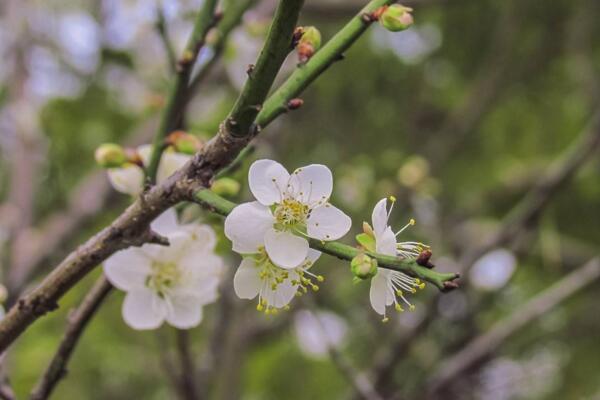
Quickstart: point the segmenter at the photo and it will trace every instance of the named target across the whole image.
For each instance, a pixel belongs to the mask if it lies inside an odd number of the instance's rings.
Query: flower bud
[[[239,193],[240,189],[240,183],[234,179],[225,177],[226,178],[221,178],[214,181],[210,189],[215,193],[221,196],[231,197],[235,196]]]
[[[117,144],[111,143],[106,143],[101,145],[96,149],[95,154],[95,159],[98,164],[99,165],[104,168],[115,168],[120,167],[127,162],[127,157],[125,151],[122,147]]]
[[[8,292],[5,286],[1,284],[0,285],[0,304],[4,303],[8,297]]]
[[[297,49],[300,64],[303,64],[307,62],[321,46],[321,35],[318,29],[312,26],[302,28],[303,32],[298,42]]]
[[[411,14],[412,8],[406,7],[399,4],[393,4],[384,10],[379,17],[379,21],[382,26],[386,29],[393,32],[401,31],[406,29],[412,25],[414,21]]]
[[[353,275],[357,278],[362,280],[369,279],[373,277],[377,274],[377,260],[368,256],[367,254],[361,253],[352,259],[351,264],[351,270]]]
[[[176,152],[192,155],[201,149],[203,145],[202,141],[194,135],[189,134],[183,131],[174,131],[168,136],[167,141],[168,144],[173,146]]]

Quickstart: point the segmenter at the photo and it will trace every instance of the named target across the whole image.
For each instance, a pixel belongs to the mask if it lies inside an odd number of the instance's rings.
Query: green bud
[[[115,168],[120,167],[127,162],[127,157],[125,151],[122,147],[117,144],[110,143],[106,143],[101,145],[96,149],[95,154],[95,159],[99,166],[106,168]]]
[[[305,27],[302,35],[298,43],[307,43],[313,46],[315,52],[320,48],[321,44],[321,36],[320,32],[317,28],[313,26],[308,26],[310,27]]]
[[[0,285],[0,304],[5,302],[8,296],[8,292],[5,286],[1,284]]]
[[[240,190],[240,183],[234,179],[225,177],[226,178],[221,178],[214,181],[210,189],[215,193],[219,195],[228,197],[232,197],[238,194]]]
[[[411,14],[412,8],[406,7],[399,4],[393,4],[385,9],[379,18],[380,24],[386,29],[393,32],[401,31],[406,29],[412,25],[414,21]]]
[[[308,61],[321,46],[321,35],[318,29],[312,26],[302,28],[302,34],[298,42],[297,46],[297,50],[300,63],[304,63]]]
[[[203,145],[202,141],[197,137],[195,135],[189,134],[183,131],[174,131],[168,136],[167,141],[168,144],[172,145],[176,152],[192,155],[199,151]]]
[[[356,235],[356,239],[359,244],[365,249],[369,251],[375,252],[376,251],[375,246],[376,248],[376,244],[374,236],[365,233],[361,233],[361,234]]]
[[[368,256],[367,254],[361,253],[352,259],[351,264],[351,270],[353,275],[357,278],[362,280],[369,279],[373,277],[377,274],[377,260]]]

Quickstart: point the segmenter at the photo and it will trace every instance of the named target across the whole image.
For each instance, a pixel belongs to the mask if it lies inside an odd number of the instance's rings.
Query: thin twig
[[[200,50],[204,44],[207,33],[213,27],[217,20],[215,16],[215,9],[217,4],[217,0],[206,0],[203,5],[196,20],[193,31],[187,43],[182,56],[177,63],[176,68],[177,74],[163,113],[159,128],[154,138],[152,152],[147,170],[147,177],[150,183],[154,183],[160,160],[164,147],[164,140],[167,135],[175,129],[183,110],[182,106],[185,99],[191,72]]]
[[[554,308],[571,296],[597,280],[600,276],[600,258],[595,258],[557,282],[530,300],[507,317],[497,322],[485,333],[477,337],[466,345],[457,353],[448,359],[443,361],[429,380],[429,393],[435,393],[444,388],[445,385],[496,350],[511,336],[525,326]]]
[[[156,5],[156,9],[157,19],[155,25],[160,38],[166,53],[169,67],[172,73],[176,73],[177,63],[177,59],[173,45],[169,37],[168,30],[164,13],[162,5],[162,1],[158,0]]]
[[[67,364],[70,359],[74,349],[87,325],[102,302],[111,291],[112,286],[103,275],[96,282],[77,309],[68,317],[68,325],[61,341],[58,349],[44,373],[31,393],[31,400],[43,400],[48,398],[59,382],[63,378],[67,372]]]
[[[180,371],[179,372],[180,392],[182,399],[189,400],[199,400],[199,393],[195,378],[196,372],[196,368],[194,364],[189,341],[189,332],[186,330],[177,330],[176,337],[177,359],[178,357]]]

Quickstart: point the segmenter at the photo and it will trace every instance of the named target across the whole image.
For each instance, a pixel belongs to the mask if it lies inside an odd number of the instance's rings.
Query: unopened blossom
[[[225,235],[233,242],[233,250],[241,254],[253,254],[259,247],[264,246],[266,253],[275,265],[288,269],[297,267],[308,257],[309,245],[307,237],[325,241],[335,240],[345,235],[350,230],[351,220],[347,215],[328,202],[333,188],[333,180],[331,172],[326,166],[315,164],[296,169],[291,175],[281,164],[271,160],[258,160],[251,165],[249,173],[249,187],[257,201],[244,203],[234,208],[225,220]]]
[[[397,311],[404,311],[404,304],[412,311],[414,307],[406,297],[407,293],[415,293],[417,289],[424,289],[424,284],[418,278],[413,278],[402,272],[378,267],[377,274],[371,279],[370,301],[374,310],[383,316],[383,321],[387,322],[386,307],[393,305]],[[365,229],[370,237],[374,238],[374,243],[368,245],[370,251],[374,251],[381,254],[406,258],[416,258],[424,250],[429,247],[419,242],[397,242],[397,236],[410,226],[414,225],[415,221],[411,219],[408,224],[395,233],[388,224],[388,221],[396,198],[391,197],[392,205],[388,213],[387,206],[387,198],[381,199],[376,205],[372,214],[372,227],[365,223]]]
[[[144,171],[142,167],[133,163],[126,163],[121,167],[107,169],[109,179],[111,184],[117,191],[134,196],[142,192],[144,183]],[[191,155],[176,152],[170,148],[163,152],[157,172],[157,182],[160,183],[165,180],[177,170],[183,166],[191,157]],[[152,150],[152,145],[142,145],[137,148],[137,152],[145,168],[149,166]]]
[[[185,329],[198,325],[202,319],[202,307],[215,301],[217,297],[217,290],[223,267],[223,261],[214,252],[217,237],[210,226],[199,224],[179,225],[174,209],[169,209],[152,223],[151,228],[158,233],[168,238],[170,245],[145,244],[138,248],[133,247],[116,253],[104,263],[104,272],[108,280],[116,287],[127,292],[122,309],[124,321],[134,329],[156,329],[165,321],[176,328]]]
[[[246,255],[242,261],[234,277],[234,289],[237,296],[243,299],[251,299],[258,298],[257,309],[268,314],[275,313],[281,308],[288,309],[288,305],[295,296],[305,294],[310,290],[317,291],[319,288],[316,282],[322,282],[324,278],[309,271],[309,270],[322,253],[309,249],[306,259],[294,268],[286,269],[279,267],[272,262],[263,247],[254,254]]]

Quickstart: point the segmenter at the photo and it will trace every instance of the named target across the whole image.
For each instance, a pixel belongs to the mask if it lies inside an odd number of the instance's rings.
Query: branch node
[[[300,98],[293,98],[288,101],[286,105],[287,110],[295,110],[301,107],[304,103],[304,101]]]
[[[248,64],[246,71],[246,75],[247,73],[248,77],[252,77],[252,74],[255,68],[255,65],[253,64]]]

